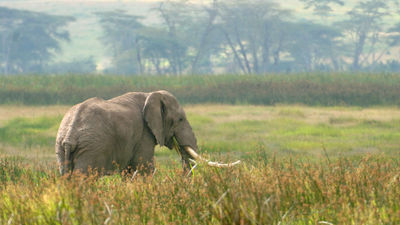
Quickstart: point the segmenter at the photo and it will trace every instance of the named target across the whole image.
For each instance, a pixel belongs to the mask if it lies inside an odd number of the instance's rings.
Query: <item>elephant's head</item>
[[[174,147],[174,137],[178,143],[180,153],[184,163],[184,168],[188,169],[189,163],[189,159],[206,161],[208,165],[218,167],[230,167],[240,163],[240,161],[227,164],[213,162],[203,159],[197,152],[197,141],[183,109],[179,104],[177,100],[173,95],[166,91],[158,91],[150,94],[146,99],[143,111],[144,119],[152,132],[157,142],[161,146],[166,146],[171,149]]]
[[[166,91],[157,91],[150,94],[146,99],[143,111],[144,119],[152,132],[157,142],[161,146],[166,146],[171,149],[174,147],[174,138],[176,139],[181,149],[190,148],[196,152],[197,152],[197,143],[196,138],[188,121],[185,113],[183,109],[179,104],[177,100],[173,95]],[[192,158],[189,154],[185,156]],[[185,163],[189,163],[187,159]],[[181,154],[185,154],[183,151]],[[185,155],[183,155],[184,159]]]

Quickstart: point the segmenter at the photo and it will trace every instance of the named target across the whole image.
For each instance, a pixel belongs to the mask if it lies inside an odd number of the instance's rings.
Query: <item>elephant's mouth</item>
[[[165,143],[165,147],[166,145],[169,149],[173,149],[175,146],[175,145],[174,141],[175,143],[174,138],[175,137],[171,138]]]
[[[231,167],[236,165],[240,163],[241,161],[239,160],[235,162],[231,163],[223,163],[215,162],[207,160],[202,157],[191,147],[187,145],[179,145],[178,141],[174,138],[173,139],[173,148],[184,158],[188,158],[196,162],[196,161],[201,162],[206,162],[209,166],[222,168],[223,167]]]

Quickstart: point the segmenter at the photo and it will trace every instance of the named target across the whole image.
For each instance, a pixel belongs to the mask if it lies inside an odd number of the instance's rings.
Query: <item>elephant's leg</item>
[[[134,170],[138,170],[141,174],[146,174],[148,175],[153,173],[154,169],[154,154],[155,140],[153,136],[152,137],[150,133],[147,134],[145,133],[142,138],[140,143],[137,146],[134,151],[134,155],[131,161],[131,166]]]
[[[78,172],[85,174],[89,174],[89,172],[97,172],[103,174],[107,174],[112,172],[114,168],[113,169],[112,157],[110,154],[106,154],[103,152],[109,152],[107,151],[102,152],[104,153],[92,151],[86,151],[82,150],[77,152],[77,154],[73,156],[73,171],[76,172],[80,171]]]
[[[154,169],[154,146],[153,148],[149,148],[145,147],[147,148],[139,148],[133,159],[132,166],[135,169],[133,170],[138,170],[140,174],[144,174],[148,175],[153,173]]]

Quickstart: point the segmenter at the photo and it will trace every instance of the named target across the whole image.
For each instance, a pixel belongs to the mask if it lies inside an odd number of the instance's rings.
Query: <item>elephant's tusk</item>
[[[186,152],[196,160],[205,161],[209,166],[221,168],[232,167],[240,163],[242,162],[239,160],[235,162],[231,163],[222,163],[214,162],[207,160],[203,158],[198,154],[191,148],[189,146],[185,146],[184,148]]]

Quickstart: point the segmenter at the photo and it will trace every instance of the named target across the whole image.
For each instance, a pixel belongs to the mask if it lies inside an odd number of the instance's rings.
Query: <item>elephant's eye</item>
[[[180,119],[179,117],[179,122],[182,122],[183,120],[182,116]]]

